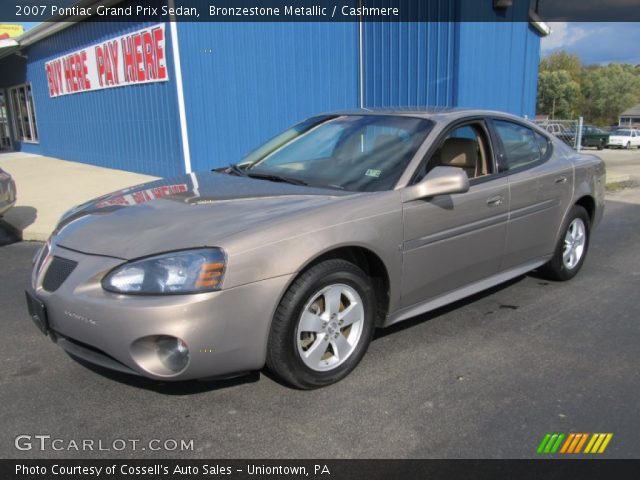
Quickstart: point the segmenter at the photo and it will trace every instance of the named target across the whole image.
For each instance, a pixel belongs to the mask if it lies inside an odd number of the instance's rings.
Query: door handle
[[[554,182],[556,184],[563,184],[567,182],[567,177],[565,176],[561,176],[557,178],[556,178]]]
[[[497,196],[492,197],[487,200],[487,205],[490,207],[495,207],[501,205],[504,199],[505,198],[501,195],[497,195]]]

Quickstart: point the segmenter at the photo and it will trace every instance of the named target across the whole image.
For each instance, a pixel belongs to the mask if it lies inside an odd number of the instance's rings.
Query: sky
[[[551,35],[543,38],[541,44],[541,55],[545,56],[555,51],[562,50],[578,55],[583,64],[596,64],[623,63],[640,64],[640,24],[616,22],[611,23],[565,22],[553,22],[548,24],[552,30]]]

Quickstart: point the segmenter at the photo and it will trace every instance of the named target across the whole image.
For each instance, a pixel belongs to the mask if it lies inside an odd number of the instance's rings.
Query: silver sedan
[[[158,181],[119,191],[74,208],[63,216],[50,239],[34,260],[32,283],[27,293],[29,312],[39,328],[73,356],[112,369],[162,380],[231,376],[266,367],[290,385],[307,389],[333,384],[352,372],[364,355],[375,330],[411,318],[536,269],[555,280],[568,280],[577,274],[585,260],[591,234],[603,215],[605,167],[599,157],[577,153],[547,132],[520,118],[499,112],[450,110],[446,111],[367,111],[343,112],[313,117],[279,134],[238,163],[217,170]]]

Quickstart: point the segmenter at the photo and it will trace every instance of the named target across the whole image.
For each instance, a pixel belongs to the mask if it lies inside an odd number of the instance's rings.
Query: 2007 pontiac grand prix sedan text
[[[32,284],[26,295],[30,313],[37,325],[71,355],[105,367],[156,379],[171,380],[229,376],[266,367],[283,380],[302,389],[332,384],[350,373],[363,357],[376,327],[384,327],[449,303],[537,268],[556,280],[572,279],[584,262],[592,229],[599,223],[603,213],[605,167],[598,157],[578,153],[540,128],[518,117],[491,111],[437,111],[361,111],[330,114],[310,118],[268,141],[238,164],[214,171],[153,182],[107,195],[68,211],[34,261]]]

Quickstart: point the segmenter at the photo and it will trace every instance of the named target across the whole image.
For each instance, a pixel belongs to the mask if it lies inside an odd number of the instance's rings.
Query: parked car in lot
[[[629,149],[633,147],[640,148],[640,131],[633,129],[618,129],[611,132],[610,135],[608,145],[610,147],[622,148]]]
[[[595,147],[600,150],[604,149],[609,142],[609,134],[601,129],[591,125],[584,125],[582,128],[581,143],[581,147]],[[562,138],[569,146],[575,146],[577,141],[576,138],[577,128],[567,130],[562,136]]]
[[[16,200],[16,188],[15,183],[10,174],[0,168],[0,218],[15,204]]]
[[[427,312],[535,269],[556,280],[567,280],[576,275],[585,261],[591,233],[601,220],[604,204],[604,164],[598,157],[575,152],[546,131],[518,117],[498,112],[446,110],[442,111],[363,111],[334,113],[312,117],[277,136],[238,163],[222,169],[158,181],[112,193],[71,210],[63,216],[48,242],[36,256],[27,299],[29,312],[36,325],[71,355],[105,367],[161,380],[230,376],[267,367],[282,380],[299,388],[315,388],[334,383],[349,374],[364,356],[374,331]]]

